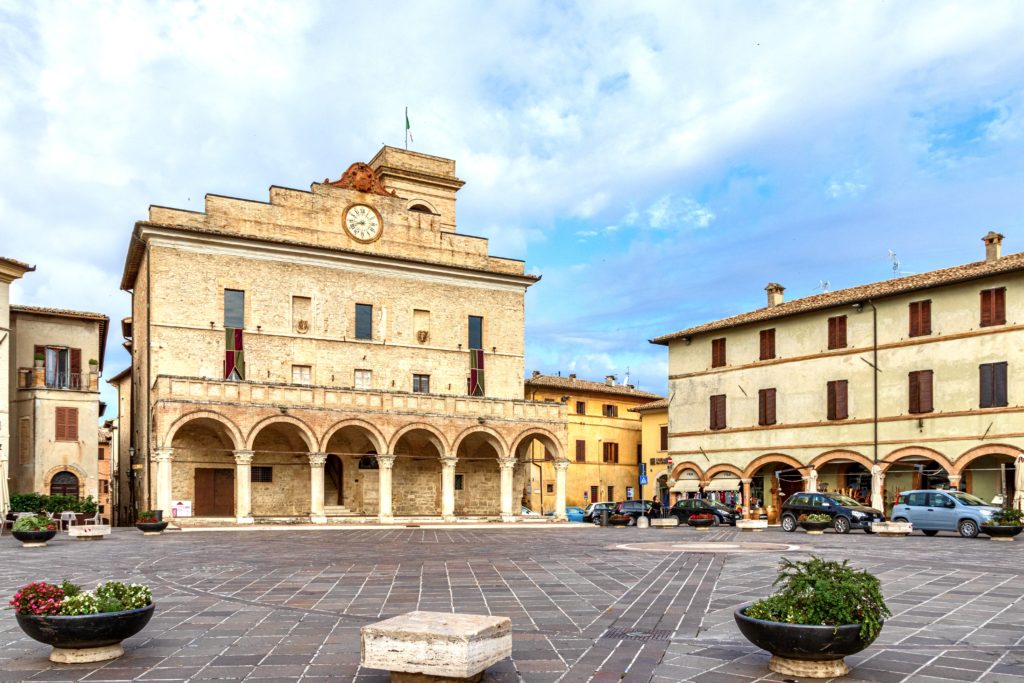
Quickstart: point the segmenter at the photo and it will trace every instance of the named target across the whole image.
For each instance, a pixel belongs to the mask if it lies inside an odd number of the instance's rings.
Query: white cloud
[[[690,226],[701,228],[707,228],[716,217],[711,210],[690,198],[675,198],[671,195],[664,195],[651,204],[646,211],[649,226],[656,229],[679,228]]]

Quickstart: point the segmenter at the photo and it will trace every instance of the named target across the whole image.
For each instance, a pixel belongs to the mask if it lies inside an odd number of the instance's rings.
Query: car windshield
[[[989,506],[990,504],[970,494],[952,491],[945,492],[954,498],[964,505],[969,506]]]
[[[851,506],[856,507],[861,505],[859,502],[849,497],[841,495],[833,495],[829,497],[836,503],[840,505],[847,506]]]
[[[727,505],[720,503],[722,502],[707,500],[709,501],[705,501],[710,507],[724,511],[731,512],[734,510]]]

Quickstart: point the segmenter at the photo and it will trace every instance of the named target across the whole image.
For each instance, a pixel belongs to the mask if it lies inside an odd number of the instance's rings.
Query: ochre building
[[[132,232],[121,286],[132,294],[132,317],[125,325],[132,353],[131,381],[118,384],[130,394],[132,470],[138,483],[136,508],[149,507],[202,519],[308,518],[316,522],[420,516],[517,518],[534,440],[550,450],[559,468],[555,510],[564,517],[566,453],[565,406],[524,400],[524,294],[539,278],[526,274],[523,262],[489,255],[488,240],[456,232],[456,193],[462,185],[451,160],[385,147],[367,164],[353,164],[337,180],[313,183],[309,191],[272,187],[267,202],[208,195],[203,213],[154,206]]]
[[[983,237],[986,258],[972,263],[788,301],[781,285],[769,283],[767,307],[658,337],[652,341],[669,347],[668,455],[673,459],[672,481],[694,480],[700,488],[742,490],[745,510],[763,511],[772,522],[786,496],[805,490],[841,491],[889,511],[900,490],[954,486],[988,500],[1022,502],[1014,471],[1024,465],[1024,393],[1015,381],[1024,365],[1024,253],[1001,256],[1002,235],[992,232]]]

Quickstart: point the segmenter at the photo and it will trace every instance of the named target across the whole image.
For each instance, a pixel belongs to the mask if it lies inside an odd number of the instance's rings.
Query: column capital
[[[753,479],[751,478],[741,478],[740,481],[743,484],[748,486],[752,484]]]
[[[309,453],[308,456],[309,463],[311,467],[320,468],[324,467],[329,454],[317,452],[318,453]]]
[[[808,474],[809,478],[817,479],[818,477],[818,473],[816,469],[814,468],[809,468],[809,470]]]
[[[514,457],[507,457],[503,458],[498,458],[499,466],[503,469],[513,469],[517,463],[517,459]]]
[[[157,449],[153,451],[153,459],[158,462],[171,462],[173,455],[173,448],[167,448],[165,449]]]
[[[246,465],[251,464],[255,454],[254,450],[247,450],[243,449],[233,451],[235,463],[239,465]]]
[[[556,471],[566,471],[570,465],[570,461],[566,459],[562,459],[554,461],[554,467]]]
[[[452,456],[445,456],[440,458],[440,461],[443,468],[455,468],[459,458]]]
[[[949,474],[948,477],[950,484],[955,486],[959,484],[962,479],[962,475],[958,474]]]
[[[393,454],[378,454],[374,456],[380,468],[391,470],[397,456]]]

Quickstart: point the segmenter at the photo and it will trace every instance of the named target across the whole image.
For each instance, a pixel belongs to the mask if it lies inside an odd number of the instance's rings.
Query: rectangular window
[[[311,366],[305,365],[292,365],[292,383],[297,384],[311,384]]]
[[[273,479],[272,474],[273,467],[269,466],[251,466],[250,481],[254,483],[272,483]]]
[[[614,442],[603,442],[603,463],[619,463],[619,445]]]
[[[726,339],[724,338],[712,339],[712,359],[711,368],[726,366]]]
[[[758,424],[762,426],[772,425],[776,424],[776,389],[773,388],[759,390],[759,417]]]
[[[608,417],[618,417],[618,406],[613,404],[604,404],[602,407],[602,412],[603,416]]]
[[[224,328],[244,329],[244,291],[240,290],[224,289]]]
[[[372,322],[373,306],[369,304],[355,304],[355,311],[356,316],[355,335],[355,339],[369,340],[373,340],[372,327]]]
[[[483,349],[483,344],[482,338],[483,330],[483,318],[479,316],[469,316],[468,321],[468,349]]]
[[[99,447],[98,450],[98,459],[99,461],[103,461],[105,459],[105,455],[103,447]]]
[[[1005,315],[1005,288],[995,288],[980,291],[981,303],[980,326],[984,327],[1005,324],[1006,320]]]
[[[615,502],[614,491],[614,486],[609,485],[606,490],[607,494],[607,499],[605,500]]]
[[[464,490],[464,475],[457,473],[455,476],[454,486],[454,490],[459,491]]]
[[[372,371],[367,369],[356,369],[354,372],[354,378],[353,385],[355,389],[367,390],[372,389]]]
[[[78,441],[78,408],[64,407],[57,407],[55,410],[55,440],[62,441]]]
[[[923,370],[921,371],[914,371],[909,373],[909,411],[912,414],[933,412],[933,393],[932,388],[933,374],[933,370]]]
[[[828,320],[828,349],[838,349],[847,347],[847,315],[831,317]]]
[[[1008,366],[1007,361],[980,365],[980,408],[1003,407],[1008,406],[1007,386],[1008,388],[1007,373]]]
[[[100,480],[100,494],[109,494],[109,480]]]
[[[836,380],[827,382],[827,420],[842,420],[848,418],[848,380]]]
[[[760,347],[759,360],[773,359],[776,357],[775,348],[775,328],[760,331]]]
[[[714,395],[710,397],[710,421],[709,425],[711,430],[718,430],[726,428],[726,395]]]
[[[590,486],[590,496],[591,502],[598,502],[599,488],[598,486]]]
[[[430,393],[430,376],[423,374],[413,374],[413,387],[412,391],[415,393],[422,393],[426,394]]]
[[[576,462],[586,462],[586,442],[583,440],[575,440],[575,456]]]
[[[659,428],[659,451],[668,451],[668,425],[661,425]]]
[[[576,401],[576,414],[582,415],[586,414],[586,405],[585,401]]]
[[[546,483],[546,492],[550,494],[550,493],[554,493],[554,486],[552,483],[548,483],[547,485]]]
[[[81,374],[81,350],[76,348],[54,347],[36,347],[36,351],[44,353],[44,371],[45,387],[53,389],[82,389]]]
[[[909,304],[909,337],[931,335],[931,317],[930,313],[931,303],[930,299],[923,301],[913,302]]]

